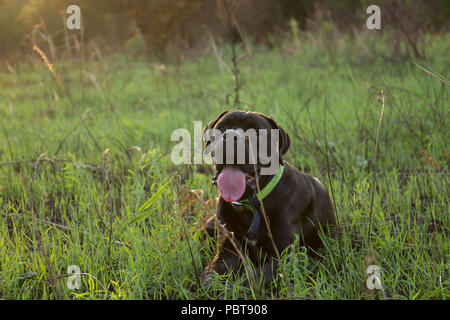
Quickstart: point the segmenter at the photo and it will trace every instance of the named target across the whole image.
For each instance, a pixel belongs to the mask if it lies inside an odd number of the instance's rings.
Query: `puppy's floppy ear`
[[[280,157],[285,154],[288,150],[290,146],[290,138],[289,136],[283,128],[276,123],[272,116],[268,116],[270,117],[264,115],[264,116],[270,123],[274,129],[278,129],[279,131],[279,140],[280,138],[279,145]]]
[[[211,141],[211,134],[208,130],[213,128],[220,119],[231,110],[228,110],[223,112],[214,120],[213,120],[207,124],[203,130],[203,140],[205,143],[205,147],[209,145]]]

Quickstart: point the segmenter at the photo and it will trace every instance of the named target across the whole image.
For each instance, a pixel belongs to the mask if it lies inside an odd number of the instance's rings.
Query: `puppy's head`
[[[274,119],[261,113],[236,110],[230,110],[222,113],[204,128],[203,135],[205,143],[205,152],[211,152],[212,162],[215,168],[218,188],[223,199],[230,202],[237,201],[245,195],[249,194],[255,187],[255,180],[261,175],[270,175],[275,174],[282,159],[282,155],[286,153],[290,145],[290,139],[287,133],[276,123]]]

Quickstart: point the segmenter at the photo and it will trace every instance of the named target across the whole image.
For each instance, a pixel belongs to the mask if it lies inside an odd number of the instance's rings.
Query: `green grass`
[[[366,289],[367,265],[380,265],[382,285],[387,299],[446,299],[450,298],[449,263],[449,237],[448,116],[449,88],[406,60],[383,58],[377,51],[384,52],[386,45],[383,38],[369,38],[366,43],[342,37],[326,47],[313,37],[300,38],[301,47],[294,48],[289,41],[272,50],[252,45],[252,55],[239,63],[242,84],[240,108],[271,114],[291,136],[292,144],[285,158],[303,170],[319,178],[332,193],[341,225],[341,239],[324,236],[325,245],[315,257],[309,257],[301,247],[282,254],[284,264],[282,277],[254,292],[243,287],[244,275],[226,275],[216,281],[208,293],[198,287],[197,276],[213,254],[203,242],[198,227],[204,214],[212,214],[203,202],[217,196],[217,191],[210,183],[213,172],[205,165],[173,165],[169,155],[175,143],[170,141],[171,132],[178,127],[193,131],[193,120],[202,120],[204,125],[226,108],[226,95],[233,101],[233,83],[231,76],[214,55],[202,56],[179,65],[167,65],[165,70],[151,66],[145,60],[119,55],[85,63],[83,76],[77,61],[56,63],[55,68],[72,99],[75,109],[68,100],[67,92],[54,81],[42,61],[36,56],[33,64],[23,63],[14,66],[15,75],[6,69],[0,72],[0,126],[0,299],[197,299],[234,298],[382,299],[382,291]],[[428,37],[426,61],[414,61],[445,76],[449,72],[448,35]],[[385,110],[380,133],[371,231],[368,237],[376,133],[381,109],[376,93],[384,90]],[[83,273],[81,289],[68,290],[66,272],[69,265],[77,265]],[[129,222],[141,213],[139,209],[173,176],[173,180],[148,209],[153,210],[144,220]],[[203,199],[191,203],[184,190],[203,189]],[[227,46],[217,49],[223,60],[230,61],[230,50]],[[380,43],[376,51],[370,43]]]

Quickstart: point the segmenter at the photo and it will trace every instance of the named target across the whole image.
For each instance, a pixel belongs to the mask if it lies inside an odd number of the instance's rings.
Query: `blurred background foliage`
[[[371,4],[378,4],[382,12],[382,31],[393,39],[394,54],[422,56],[421,42],[425,32],[445,32],[449,31],[450,1],[444,0],[400,0],[378,1],[354,0],[149,0],[0,0],[0,56],[11,60],[20,59],[31,52],[33,43],[51,54],[52,59],[62,58],[61,53],[71,56],[82,51],[88,55],[96,55],[127,50],[132,54],[142,54],[151,57],[161,57],[176,60],[203,53],[211,48],[211,39],[235,40],[240,37],[247,37],[253,41],[273,46],[295,29],[312,31],[327,28],[347,33],[351,35],[365,28],[365,22],[368,16],[365,9]],[[83,30],[70,30],[65,29],[66,8],[71,4],[77,4],[81,7]],[[232,26],[226,23],[222,9],[224,5],[230,8],[233,19]],[[403,40],[406,44],[406,48],[400,48]],[[82,46],[88,49],[83,51]]]

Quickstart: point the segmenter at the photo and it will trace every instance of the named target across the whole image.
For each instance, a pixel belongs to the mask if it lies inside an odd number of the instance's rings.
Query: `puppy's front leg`
[[[208,286],[213,278],[215,272],[220,275],[224,274],[229,270],[237,269],[239,265],[240,261],[239,255],[235,251],[228,237],[224,242],[219,248],[219,252],[214,258],[208,265],[203,272],[202,277],[202,285]]]
[[[267,262],[262,266],[256,269],[254,274],[254,278],[257,283],[255,284],[258,285],[263,285],[275,279],[277,273],[278,265],[278,260],[274,259],[271,257],[268,262]],[[250,282],[251,280],[247,278],[243,283],[243,284],[246,288],[250,288],[251,283]]]

